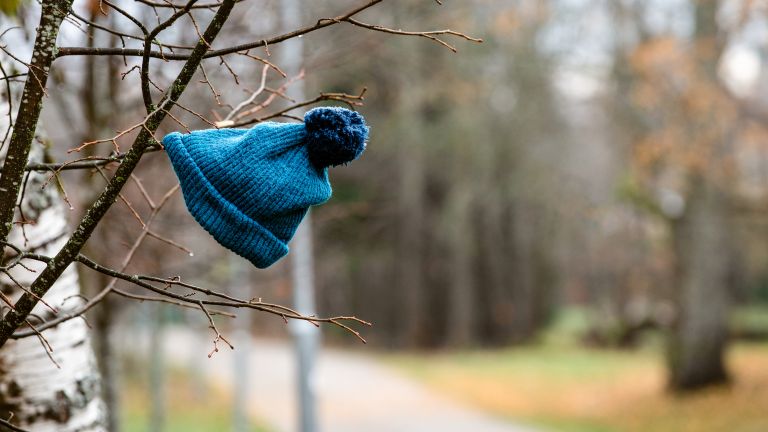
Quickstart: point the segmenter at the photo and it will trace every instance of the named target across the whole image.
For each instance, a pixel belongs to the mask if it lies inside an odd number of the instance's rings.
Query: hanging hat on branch
[[[359,157],[365,148],[368,129],[362,116],[356,112],[341,108],[323,107],[310,110],[304,117],[304,123],[287,123],[265,122],[248,129],[212,129],[183,134],[176,132],[167,135],[163,140],[163,144],[178,177],[187,208],[199,224],[209,232],[220,244],[252,262],[257,268],[266,268],[288,253],[288,243],[310,206],[321,204],[330,199],[332,191],[327,174],[327,167],[345,164]]]

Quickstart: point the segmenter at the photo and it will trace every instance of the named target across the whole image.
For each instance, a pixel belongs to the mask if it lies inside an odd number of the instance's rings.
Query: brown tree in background
[[[731,93],[720,74],[719,68],[732,31],[723,27],[719,15],[723,2],[714,0],[692,2],[693,34],[687,38],[668,33],[656,34],[643,26],[644,11],[642,3],[635,3],[634,13],[630,12],[639,35],[638,43],[624,56],[621,83],[631,97],[624,118],[635,140],[631,155],[634,180],[629,194],[637,205],[662,220],[668,231],[672,259],[671,292],[675,310],[667,353],[670,388],[677,390],[696,389],[728,380],[725,358],[729,337],[729,313],[734,291],[734,274],[736,267],[734,212],[734,202],[740,199],[740,169],[736,161],[745,141],[746,125],[759,116],[750,102]],[[750,6],[745,4],[744,16],[748,15]]]
[[[687,107],[691,116],[685,125],[691,140],[706,159],[702,161],[694,160],[687,182],[686,211],[672,225],[673,245],[677,259],[676,276],[679,291],[677,320],[674,325],[669,354],[670,370],[670,385],[677,389],[693,388],[721,382],[727,379],[724,361],[728,330],[728,314],[729,304],[728,279],[731,262],[728,255],[732,253],[732,229],[729,220],[724,163],[722,157],[732,145],[734,121],[723,108],[726,98],[718,87],[717,65],[722,53],[723,42],[718,30],[717,19],[719,1],[711,0],[695,2],[694,57],[692,61],[693,79],[703,81],[696,90],[705,101],[696,101],[697,94],[683,96],[692,99]]]

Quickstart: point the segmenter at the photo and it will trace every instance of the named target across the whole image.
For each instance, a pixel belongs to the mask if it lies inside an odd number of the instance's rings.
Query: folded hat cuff
[[[289,249],[286,243],[278,238],[256,221],[246,215],[221,195],[208,180],[192,158],[183,143],[181,133],[171,133],[164,139],[163,143],[179,180],[187,207],[197,222],[222,245],[250,261],[258,268],[266,268],[287,254]]]

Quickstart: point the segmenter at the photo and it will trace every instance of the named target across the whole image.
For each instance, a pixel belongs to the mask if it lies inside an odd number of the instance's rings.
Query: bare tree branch
[[[270,38],[216,50],[209,50],[202,58],[209,58],[246,51],[265,46],[277,44],[284,41],[313,32],[317,30],[337,24],[383,1],[384,0],[372,0],[367,3],[352,10],[338,17],[321,19],[314,25],[308,26]],[[132,56],[145,56],[145,50],[140,49],[116,48],[60,47],[57,53],[57,57],[76,55],[109,55]],[[150,51],[147,56],[167,60],[188,60],[192,54],[169,54],[158,51]]]
[[[198,0],[190,0],[184,7],[173,14],[166,20],[162,22],[151,31],[146,37],[142,54],[141,76],[142,90],[142,94],[148,115],[156,110],[153,104],[149,87],[149,72],[150,54],[152,46],[152,40],[164,30],[170,27],[177,20],[188,13],[190,9]],[[205,45],[206,52],[210,46],[209,42],[201,34],[199,45]]]
[[[166,8],[179,9],[185,6],[179,4],[175,4],[169,1],[160,2],[156,2],[148,0],[136,0],[136,1],[155,8]],[[216,8],[221,6],[222,2],[216,2],[214,3],[196,4],[190,9],[211,9]],[[238,3],[245,0],[236,0],[236,3]]]
[[[61,171],[83,169],[91,169],[111,164],[122,160],[126,157],[126,153],[121,153],[114,156],[108,156],[104,157],[96,156],[90,156],[66,162],[54,163],[30,163],[25,168],[26,171]],[[144,154],[161,150],[160,145],[154,145],[147,148],[144,152]]]
[[[165,117],[167,112],[179,98],[192,78],[209,47],[211,42],[215,39],[234,6],[234,0],[224,0],[205,32],[174,82],[158,106],[137,136],[133,145],[116,171],[114,176],[99,197],[88,210],[77,228],[60,252],[55,256],[32,284],[30,289],[37,297],[42,297],[61,275],[64,270],[74,261],[99,222],[117,198],[121,190],[138,164],[145,150],[155,142],[153,134]],[[0,346],[4,345],[16,329],[21,325],[37,303],[33,296],[25,294],[16,303],[14,307],[0,321]],[[27,162],[25,157],[21,162],[19,170],[22,174]],[[0,239],[5,242],[7,234],[0,231]],[[6,204],[0,201],[0,210]],[[10,219],[14,215],[11,208]],[[11,231],[9,223],[7,231]]]
[[[465,34],[448,29],[431,31],[405,31],[397,29],[393,29],[377,25],[368,24],[351,18],[347,18],[342,20],[356,26],[380,32],[398,35],[409,36],[414,36],[426,38],[436,42],[446,47],[455,53],[458,49],[437,37],[441,35],[449,35],[458,37],[472,42],[483,43],[482,39],[471,37]]]
[[[15,432],[31,432],[29,431],[21,428],[14,425],[8,421],[3,419],[0,419],[0,423],[3,427]]]
[[[149,198],[150,204],[152,210],[142,231],[136,239],[121,263],[120,271],[124,271],[128,266],[132,260],[136,252],[141,245],[148,234],[149,229],[152,225],[155,219],[173,194],[179,189],[179,184],[170,189],[161,197],[160,201],[156,204]],[[68,314],[46,322],[40,325],[37,329],[39,331],[54,327],[68,320],[79,317],[99,303],[110,293],[114,290],[117,279],[113,278],[104,289],[91,299],[77,311]],[[15,245],[8,245],[18,254],[10,261],[6,268],[10,268],[18,262],[27,254]],[[21,338],[31,336],[30,332],[21,331],[13,334],[12,338]]]
[[[214,306],[234,308],[246,308],[264,312],[279,316],[285,320],[289,319],[306,321],[315,325],[326,323],[334,325],[352,333],[362,341],[366,342],[359,333],[350,327],[347,323],[352,322],[368,326],[372,324],[353,316],[347,316],[321,317],[304,315],[295,310],[285,306],[264,302],[260,299],[246,300],[233,297],[226,294],[184,283],[175,279],[165,279],[152,276],[138,275],[132,275],[103,266],[82,255],[78,255],[74,260],[84,265],[88,268],[111,277],[125,281],[164,297],[183,303],[206,306]],[[217,297],[223,300],[208,300],[194,299],[192,295],[182,295],[171,291],[167,288],[176,285],[191,288],[196,292],[203,293],[210,297]],[[42,255],[22,252],[24,258],[50,263],[53,259]],[[165,285],[162,289],[145,281],[161,282]],[[18,332],[11,337],[18,338],[30,335]],[[50,322],[35,329],[38,331],[49,327]],[[66,319],[70,319],[82,313],[77,311]]]

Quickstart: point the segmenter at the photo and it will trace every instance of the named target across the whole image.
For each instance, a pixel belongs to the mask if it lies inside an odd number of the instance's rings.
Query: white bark
[[[58,366],[50,359],[40,340],[32,337],[8,342],[0,351],[0,412],[13,414],[14,424],[33,431],[103,431],[104,410],[100,395],[99,373],[89,338],[89,331],[85,321],[77,317],[42,333],[53,349],[50,354]],[[36,253],[52,256],[63,246],[67,237],[67,206],[60,197],[54,183],[44,189],[40,187],[47,177],[43,174],[32,174],[28,182],[26,195],[22,206],[25,216],[36,221],[34,225],[25,225],[26,241],[20,226],[11,231],[10,242],[26,249],[34,249]],[[43,299],[61,315],[82,305],[78,275],[74,267],[69,267]],[[22,292],[7,275],[0,275],[0,289],[15,301]],[[23,286],[28,286],[37,274],[17,265],[10,274]],[[55,316],[46,305],[39,304],[32,313],[45,320]],[[25,266],[39,273],[45,263],[24,260]],[[35,151],[38,160],[42,150],[37,143]]]

